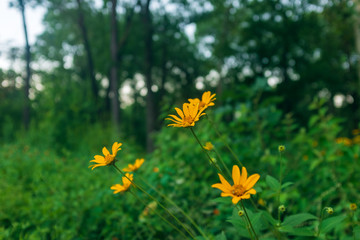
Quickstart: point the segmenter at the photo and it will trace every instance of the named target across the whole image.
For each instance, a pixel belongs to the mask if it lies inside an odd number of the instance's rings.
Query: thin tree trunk
[[[147,134],[146,137],[147,148],[147,152],[152,152],[154,149],[154,145],[152,137],[155,129],[155,114],[154,109],[155,105],[154,100],[154,94],[151,88],[153,83],[152,78],[152,68],[153,54],[152,49],[153,45],[152,38],[153,32],[151,15],[149,7],[151,0],[147,0],[142,10],[143,14],[142,18],[144,27],[145,35],[144,39],[145,43],[145,63],[144,61],[145,69],[145,77],[147,90],[146,103],[146,130]]]
[[[23,0],[19,0],[20,8],[22,16],[22,19],[25,37],[26,47],[26,75],[25,79],[24,96],[23,120],[23,125],[24,123],[25,130],[28,130],[30,121],[30,106],[29,91],[30,87],[31,71],[30,64],[31,60],[31,56],[30,47],[28,39],[27,26],[25,16],[25,6]]]
[[[358,56],[357,61],[357,67],[358,85],[358,89],[357,93],[359,97],[360,95],[360,5],[359,1],[356,1],[354,0],[355,7],[354,26],[354,34],[355,42],[356,52]]]
[[[82,36],[86,53],[87,55],[87,62],[89,70],[89,72],[91,84],[92,93],[96,104],[98,104],[98,88],[95,76],[95,73],[93,60],[90,43],[88,37],[87,29],[85,23],[84,16],[81,4],[81,0],[76,0],[78,5],[78,22],[79,26]],[[97,110],[98,106],[96,106]]]
[[[116,13],[117,0],[111,0],[112,5],[111,8],[111,45],[110,43],[111,51],[111,72],[110,87],[111,109],[113,126],[115,127],[116,131],[119,131],[119,114],[120,112],[118,88],[118,73],[117,69],[118,63],[118,42],[117,19],[117,11]]]
[[[357,86],[356,90],[354,89],[355,94],[353,95],[355,100],[352,106],[354,113],[357,113],[358,107],[360,104],[360,2],[354,0],[355,9],[354,14],[354,32],[355,46],[357,57],[356,66],[357,78],[357,82],[356,86]],[[360,118],[359,113],[358,114],[354,114],[353,118],[354,118],[353,122],[355,122]]]

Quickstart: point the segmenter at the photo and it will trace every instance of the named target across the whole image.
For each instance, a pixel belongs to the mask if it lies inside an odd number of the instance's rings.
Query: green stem
[[[323,208],[321,212],[321,216],[319,221],[319,225],[317,235],[317,237],[319,237],[321,230],[321,226],[323,218],[324,212],[326,209],[327,208]]]
[[[255,239],[258,240],[258,238],[252,224],[247,212],[247,211],[244,205],[242,200],[240,200],[242,206],[244,210],[246,216],[248,220],[250,226],[255,236]]]
[[[282,155],[280,150],[279,152],[280,158],[279,156],[280,162],[280,168],[279,179],[280,187],[278,191],[278,197],[277,195],[278,204],[278,208],[280,205],[280,200],[282,185]],[[280,212],[278,215],[278,220],[280,224]]]
[[[228,142],[224,141],[223,142],[234,158],[241,167],[243,167],[243,165],[236,155],[231,148],[227,143]],[[207,120],[208,120],[215,131],[219,138],[220,139],[222,139],[222,136],[215,126],[211,119],[209,118],[207,114],[205,115]]]
[[[224,177],[225,175],[221,169],[214,163],[212,159],[209,155],[207,151],[203,148],[203,146],[195,133],[192,127],[189,128],[195,138],[203,151],[205,153],[209,160],[217,169]]]
[[[163,205],[156,199],[151,195],[144,190],[143,188],[138,185],[133,181],[126,176],[115,164],[113,164],[114,168],[125,177],[137,188],[142,192],[145,194],[154,201],[162,208],[172,217],[179,223],[190,236],[194,239],[195,239],[195,237],[184,225],[179,219],[175,216]]]
[[[254,238],[252,232],[253,231],[251,231],[249,226],[250,226],[246,218],[247,217],[240,216],[243,220],[245,224],[246,228],[248,231],[251,239],[252,239]],[[239,212],[241,210],[239,206],[237,204],[236,206]]]
[[[221,162],[226,171],[230,178],[232,177],[230,176],[232,176],[230,171],[227,167],[219,153],[216,151],[215,146],[214,149],[213,149],[216,154]]]
[[[153,187],[145,181],[139,176],[138,177],[143,183],[154,191],[167,201],[178,209],[190,222],[199,232],[205,239],[209,239],[208,238],[204,232],[201,229],[187,213],[182,210],[178,205],[165,195],[163,194],[155,188]]]
[[[182,235],[186,238],[188,237],[178,228],[158,213],[155,209],[151,208],[150,207],[151,211],[152,211],[158,216],[165,222],[171,226],[176,230]],[[130,190],[128,191],[140,202],[146,207],[147,206],[146,202],[141,199],[134,193]]]

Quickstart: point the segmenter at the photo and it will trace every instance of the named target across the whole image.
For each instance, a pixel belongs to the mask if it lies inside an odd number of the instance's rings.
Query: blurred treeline
[[[310,117],[308,107],[315,97],[327,98],[328,113],[347,119],[341,134],[346,135],[357,126],[359,120],[360,82],[359,54],[360,50],[360,2],[347,0],[287,0],[241,0],[226,1],[210,0],[99,0],[95,1],[73,0],[10,0],[11,6],[25,12],[29,8],[45,8],[46,12],[43,19],[44,31],[33,46],[5,50],[10,62],[10,69],[0,69],[0,142],[12,141],[24,135],[25,130],[34,142],[51,145],[59,151],[75,150],[92,129],[98,129],[92,138],[104,139],[101,134],[112,132],[112,137],[120,135],[152,151],[153,147],[153,136],[165,124],[163,119],[175,105],[179,106],[189,98],[200,97],[203,91],[210,90],[217,93],[217,106],[223,106],[223,121],[232,121],[236,111],[225,111],[252,97],[255,105],[258,101],[266,102],[269,98],[284,114],[291,113],[300,125],[306,125]],[[24,26],[31,25],[31,19],[24,19]],[[26,71],[26,62],[30,63],[30,68]],[[252,95],[254,87],[259,95]],[[272,91],[264,90],[273,87]]]

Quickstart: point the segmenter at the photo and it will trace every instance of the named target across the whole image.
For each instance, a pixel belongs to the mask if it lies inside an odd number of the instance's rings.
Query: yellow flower
[[[356,144],[360,143],[360,135],[357,135],[357,136],[353,138],[353,143]]]
[[[133,164],[128,164],[128,167],[127,168],[123,168],[123,171],[128,172],[133,172],[139,169],[144,162],[144,161],[143,157],[142,159],[136,159],[135,163]]]
[[[104,156],[99,155],[95,155],[94,158],[96,159],[89,161],[91,162],[95,162],[96,164],[91,165],[90,164],[89,169],[91,166],[92,170],[97,167],[109,165],[113,164],[113,163],[118,151],[121,150],[122,143],[115,142],[112,147],[112,153],[111,155],[105,146],[102,150]]]
[[[213,101],[216,100],[215,95],[217,94],[211,94],[211,92],[209,91],[205,92],[204,92],[202,96],[202,100],[201,101],[197,98],[193,99],[188,99],[189,102],[194,105],[198,103],[199,105],[199,109],[203,110],[210,106],[214,106],[215,105]]]
[[[353,129],[352,132],[353,135],[359,135],[360,134],[360,130],[358,129]]]
[[[262,206],[265,206],[265,202],[261,197],[258,201],[258,204]]]
[[[198,121],[201,116],[205,114],[206,113],[202,113],[204,109],[200,110],[199,109],[198,104],[183,103],[183,110],[179,109],[180,108],[175,108],[176,111],[180,117],[180,118],[175,115],[168,115],[173,118],[166,118],[166,120],[170,120],[174,122],[175,123],[169,124],[168,125],[168,126],[179,127],[189,127],[194,126],[196,121]]]
[[[357,209],[357,205],[355,203],[351,203],[350,206],[350,210],[355,211]]]
[[[346,146],[351,146],[352,142],[352,140],[348,138],[344,137],[341,137],[336,139],[336,143],[340,144],[344,144]]]
[[[122,178],[123,185],[117,184],[113,185],[111,188],[113,191],[114,189],[114,194],[121,192],[124,192],[128,190],[132,183],[133,179],[133,174],[126,173]]]
[[[203,148],[206,150],[211,151],[214,147],[211,142],[206,142],[205,146]]]
[[[250,198],[250,194],[256,194],[256,190],[252,188],[256,183],[260,177],[260,175],[258,174],[254,174],[247,178],[247,171],[245,167],[242,167],[242,174],[240,174],[240,170],[238,166],[234,164],[232,171],[232,178],[234,183],[235,184],[231,186],[220,173],[219,175],[218,173],[221,183],[213,184],[212,186],[213,188],[217,188],[224,192],[220,193],[222,197],[232,197],[232,200],[233,204],[237,204],[239,200],[244,199],[248,199]]]

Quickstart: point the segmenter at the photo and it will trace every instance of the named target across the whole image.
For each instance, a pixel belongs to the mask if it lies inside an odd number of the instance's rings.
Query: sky
[[[0,68],[7,69],[10,64],[6,56],[9,49],[13,47],[25,47],[25,40],[21,14],[18,9],[9,7],[9,0],[0,0]],[[38,7],[33,9],[29,7],[25,9],[25,14],[27,22],[27,27],[30,45],[34,44],[37,35],[43,31],[42,19],[45,12],[45,8]]]

